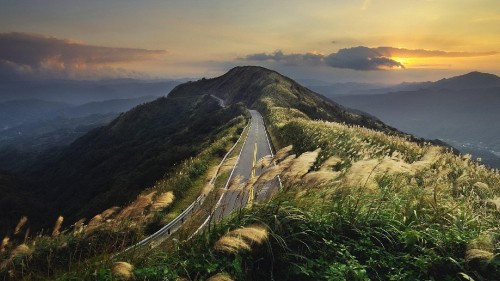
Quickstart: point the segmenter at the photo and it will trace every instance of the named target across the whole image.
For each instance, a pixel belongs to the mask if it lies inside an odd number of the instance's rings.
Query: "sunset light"
[[[275,68],[295,77],[309,77],[311,67],[323,79],[333,79],[339,81],[382,81],[391,82],[439,78],[421,70],[439,70],[450,75],[458,74],[470,68],[500,74],[500,43],[498,39],[500,2],[495,0],[468,1],[464,0],[421,1],[405,0],[314,1],[308,2],[293,0],[284,5],[279,1],[219,1],[212,3],[185,1],[154,1],[132,2],[124,6],[120,1],[88,1],[78,6],[61,0],[48,3],[15,1],[3,6],[0,12],[0,61],[8,62],[16,72],[26,68],[35,71],[39,62],[47,60],[47,56],[60,56],[73,76],[94,77],[98,80],[102,68],[114,68],[113,75],[127,76],[132,74],[152,78],[166,77],[211,76],[223,73],[230,66],[244,63]],[[21,59],[18,54],[10,53],[21,48],[24,41],[39,50],[28,60]],[[377,69],[402,70],[395,73],[390,71],[376,72],[368,77],[361,72],[352,74],[349,70],[372,71]],[[88,67],[74,67],[72,61],[83,57]],[[53,71],[52,76],[63,78],[69,71]],[[24,33],[23,42],[10,32]],[[102,11],[111,7],[114,13],[103,16]],[[60,21],[46,21],[46,17],[60,19]],[[282,56],[273,56],[277,50]]]
[[[0,0],[0,280],[166,281],[348,280],[461,280],[474,281],[500,280],[500,0],[135,0],[44,0],[32,1]]]

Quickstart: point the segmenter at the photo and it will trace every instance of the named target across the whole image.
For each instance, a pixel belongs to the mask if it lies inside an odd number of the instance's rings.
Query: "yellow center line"
[[[255,176],[255,171],[257,152],[257,143],[254,144],[254,149],[253,160],[252,169],[251,178],[254,178]],[[250,207],[252,206],[254,198],[254,189],[252,184],[249,191],[248,203],[247,206]]]
[[[255,143],[254,146],[253,164],[252,165],[252,179],[255,175],[255,167],[256,163],[257,151],[257,143]]]

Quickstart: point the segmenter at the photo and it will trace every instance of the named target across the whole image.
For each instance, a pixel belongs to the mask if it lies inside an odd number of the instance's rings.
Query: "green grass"
[[[341,173],[335,181],[319,185],[309,185],[299,181],[284,181],[285,191],[269,202],[258,204],[235,215],[191,241],[178,244],[167,254],[158,250],[142,260],[135,260],[137,279],[158,280],[181,277],[200,281],[221,272],[227,273],[236,280],[488,280],[499,280],[500,262],[496,257],[500,244],[500,235],[497,224],[500,214],[488,201],[500,196],[500,177],[498,173],[470,160],[429,144],[420,144],[360,127],[314,121],[303,118],[288,118],[271,133],[284,144],[291,143],[296,145],[294,152],[299,153],[319,147],[323,149],[311,171],[315,170],[330,156],[337,156],[349,164],[336,167]],[[215,251],[212,245],[227,231],[256,223],[267,226],[271,236],[266,244],[238,254],[226,254]],[[369,172],[374,177],[375,189],[348,180],[347,175],[359,161],[382,160],[410,166],[414,171],[388,169],[385,173]],[[483,256],[469,257],[472,250],[482,250]],[[374,168],[385,168],[383,161]]]
[[[5,252],[0,254],[0,277],[7,278],[10,274],[14,274],[14,279],[23,279],[27,280],[60,278],[70,280],[73,276],[93,278],[93,272],[87,272],[89,268],[97,266],[107,265],[106,269],[98,270],[98,274],[105,280],[110,272],[111,255],[142,239],[162,226],[163,221],[168,221],[189,205],[198,195],[207,177],[207,172],[210,166],[218,164],[226,152],[235,142],[247,121],[241,116],[227,123],[214,138],[213,142],[197,156],[186,160],[180,164],[162,180],[159,181],[149,188],[144,190],[143,195],[155,191],[159,193],[173,190],[176,196],[175,203],[164,210],[146,219],[140,219],[132,218],[109,223],[104,222],[94,231],[81,233],[72,229],[65,229],[62,235],[56,238],[44,236],[31,238],[26,242],[30,247],[32,251],[30,255],[13,259],[9,259],[9,254],[16,245],[10,245]],[[149,214],[146,208],[145,215]]]
[[[298,96],[294,84],[275,75],[270,75],[277,83],[255,79],[262,85],[259,99],[247,94],[244,99],[264,113],[269,134],[277,149],[292,144],[295,155],[321,148],[319,155],[278,162],[284,189],[269,201],[256,203],[250,208],[243,209],[188,241],[184,241],[182,235],[177,236],[166,245],[155,248],[143,255],[135,255],[128,261],[134,265],[135,280],[204,280],[221,272],[236,280],[495,280],[500,280],[500,231],[498,225],[500,217],[500,173],[471,160],[469,156],[454,155],[451,150],[426,143],[396,132],[391,134],[383,127],[383,132],[358,126],[370,120],[344,112],[322,112],[328,109],[328,105],[314,107],[318,100],[310,95]],[[267,229],[268,239],[264,244],[252,244],[249,249],[231,253],[218,250],[213,246],[230,231],[259,224]],[[93,255],[82,264],[76,272],[64,273],[63,266],[57,276],[64,280],[114,280],[111,272],[112,262],[107,255]],[[108,242],[109,247],[114,247],[121,237],[108,238],[105,230],[92,238]],[[58,239],[47,239],[47,243],[54,243],[43,249],[61,249]],[[230,172],[219,175],[216,186],[223,186]],[[15,272],[20,272],[22,263],[30,265],[29,259],[19,259]],[[336,165],[324,167],[331,157],[340,159]],[[187,178],[174,174],[168,182]],[[358,120],[350,125],[341,122],[350,118]],[[227,94],[241,90],[237,87],[227,89]],[[196,87],[195,82],[184,87]],[[195,166],[187,165],[186,171]],[[207,81],[218,85],[216,80]],[[320,118],[331,122],[314,120]]]

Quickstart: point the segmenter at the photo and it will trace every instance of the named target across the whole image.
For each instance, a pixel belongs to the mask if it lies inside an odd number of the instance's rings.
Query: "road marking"
[[[254,146],[253,161],[252,165],[252,169],[251,178],[255,177],[255,167],[256,163],[257,149],[257,143],[255,143]]]
[[[182,226],[182,224],[178,227],[174,229],[173,228],[179,221],[184,219],[188,213],[194,209],[196,204],[202,205],[206,195],[202,194],[190,205],[180,214],[175,218],[156,232],[148,237],[135,244],[130,246],[121,252],[113,255],[112,257],[114,258],[119,255],[127,252],[131,249],[137,248],[162,235],[166,232],[170,235],[172,231],[175,231]],[[251,118],[240,135],[238,139],[231,148],[226,154],[219,164],[217,170],[218,171],[224,162],[227,158],[233,151],[241,140],[247,128],[248,130],[246,135],[241,149],[238,155],[237,161],[232,170],[229,178],[225,185],[224,189],[227,189],[229,182],[238,162],[249,134],[252,123],[252,119]],[[210,214],[207,218],[205,222],[196,230],[196,232],[189,237],[188,240],[196,234],[211,218],[212,214]],[[215,174],[209,182],[214,183],[215,179],[218,176],[218,172]],[[225,194],[223,193],[216,204],[220,204]]]
[[[215,214],[222,201],[226,194],[226,191],[230,182],[232,178],[232,176],[239,162],[242,153],[253,125],[254,125],[253,120],[253,115],[247,126],[249,127],[241,148],[237,158],[236,162],[233,167],[226,183],[223,190],[223,194],[220,197],[212,211],[208,216],[206,219],[198,228],[187,240],[189,240],[194,236],[204,227],[209,223]],[[245,131],[246,127],[245,128],[240,136],[241,139],[241,137]],[[234,148],[239,141],[239,138],[238,140],[233,147]],[[223,210],[221,215],[225,214]]]
[[[253,178],[255,177],[256,159],[257,155],[257,151],[258,147],[256,142],[255,141],[254,146],[253,160],[252,167],[251,178]],[[252,184],[250,187],[248,198],[247,206],[248,208],[252,207],[252,206],[254,199],[254,187]]]
[[[274,157],[269,138],[266,131],[265,124],[262,117],[259,118],[258,113],[256,115],[252,114],[251,122],[249,124],[249,130],[246,136],[239,154],[236,162],[232,170],[225,187],[224,192],[217,202],[215,207],[212,212],[198,228],[188,239],[189,240],[199,232],[205,226],[210,223],[223,199],[227,195],[225,192],[233,174],[235,172],[236,166],[240,163],[240,158],[247,142],[252,142],[249,138],[251,132],[255,127],[255,135],[252,137],[255,139],[254,148],[254,153],[252,163],[252,168],[250,176],[255,178],[255,171],[256,167],[257,159],[258,146],[257,141],[260,135],[260,128],[262,125],[264,132],[263,136],[266,138],[271,156]],[[249,195],[247,203],[247,207],[251,207],[252,204],[255,199],[255,190],[253,186],[249,189]],[[278,175],[279,184],[281,188],[281,182]],[[221,214],[221,216],[224,216],[224,210]],[[249,150],[245,150],[246,152]]]

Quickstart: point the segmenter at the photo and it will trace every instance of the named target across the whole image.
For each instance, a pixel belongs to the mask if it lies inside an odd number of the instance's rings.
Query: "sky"
[[[98,79],[127,77],[147,79],[218,76],[237,65],[258,65],[270,68],[296,79],[315,79],[330,82],[366,82],[389,83],[435,80],[475,71],[489,72],[500,75],[500,0],[317,0],[313,1],[293,0],[282,1],[240,0],[148,0],[140,1],[118,0],[88,0],[84,1],[50,0],[31,1],[21,0],[0,0],[0,77],[9,78],[17,77],[41,79]]]

